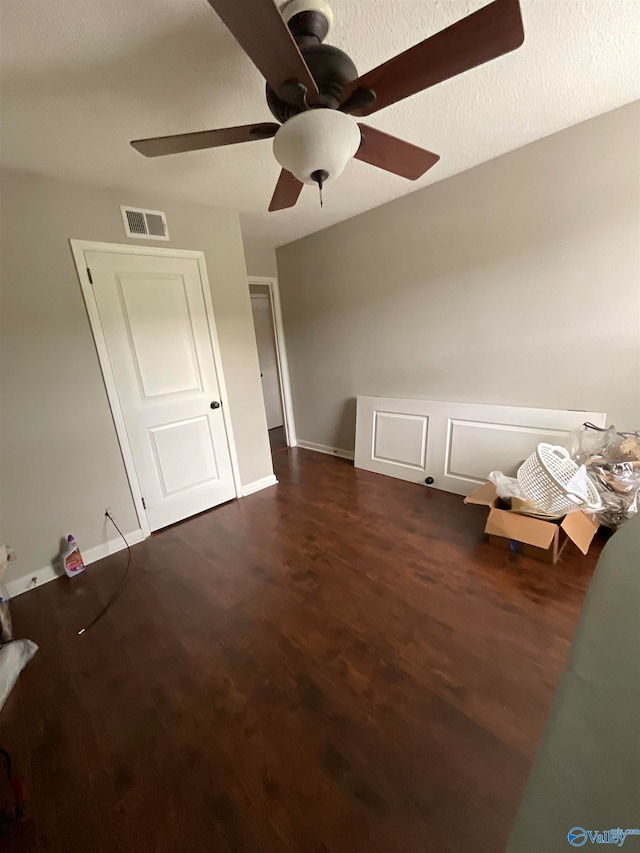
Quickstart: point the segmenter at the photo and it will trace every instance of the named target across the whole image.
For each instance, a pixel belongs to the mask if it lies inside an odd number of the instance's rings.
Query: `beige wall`
[[[252,276],[273,277],[277,277],[277,270],[276,257],[274,248],[266,244],[261,240],[253,235],[251,227],[245,224],[242,217],[240,218],[243,240],[246,266],[248,274]]]
[[[2,171],[0,175],[1,374],[0,469],[1,505],[0,540],[16,548],[19,560],[9,564],[11,580],[45,567],[56,556],[60,536],[72,531],[85,550],[115,537],[103,519],[104,506],[110,504],[123,532],[132,532],[138,527],[87,316],[69,246],[69,238],[142,245],[125,237],[119,207],[122,203],[166,211],[171,241],[145,244],[199,250],[205,253],[243,485],[268,476],[272,470],[239,222],[235,213],[182,204],[131,192],[94,188],[26,174]]]
[[[277,259],[298,439],[353,450],[356,394],[402,396],[456,401],[604,411],[619,428],[640,428],[640,112],[638,102],[569,129],[277,250]]]

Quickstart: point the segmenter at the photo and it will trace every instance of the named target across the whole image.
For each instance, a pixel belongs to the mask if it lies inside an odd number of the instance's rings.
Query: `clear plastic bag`
[[[602,509],[594,513],[597,520],[605,526],[616,529],[625,521],[637,513],[640,500],[640,435],[636,433],[618,433],[613,425],[606,429],[601,429],[591,424],[587,423],[569,435],[568,449],[575,462],[586,465],[587,472],[596,486],[603,505]]]
[[[526,496],[522,490],[516,478],[506,476],[502,471],[494,471],[489,474],[487,479],[495,485],[498,496],[503,500],[507,501],[513,498],[518,498],[522,500],[527,500]]]

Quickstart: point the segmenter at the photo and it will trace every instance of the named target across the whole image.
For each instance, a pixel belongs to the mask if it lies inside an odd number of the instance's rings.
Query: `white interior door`
[[[281,397],[277,355],[272,313],[269,296],[265,294],[251,294],[251,302],[256,338],[262,385],[268,429],[282,426],[284,421]]]
[[[93,282],[93,290],[128,438],[151,530],[155,530],[236,497],[229,438],[221,407],[218,371],[212,341],[213,328],[208,317],[203,280],[197,259],[169,255],[116,253],[111,251],[87,251],[85,257]]]
[[[391,398],[360,396],[357,403],[355,466],[379,473],[422,484],[431,477],[431,487],[467,496],[486,480],[488,473],[497,469],[513,477],[521,462],[531,454],[539,443],[563,444],[569,432],[588,420],[598,426],[606,426],[606,415],[601,413]]]

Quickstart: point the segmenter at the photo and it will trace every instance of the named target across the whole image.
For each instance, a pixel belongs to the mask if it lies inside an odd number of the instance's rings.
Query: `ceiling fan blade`
[[[355,158],[410,180],[416,180],[439,161],[439,155],[408,142],[364,124],[360,123],[359,127],[363,136],[363,140]]]
[[[343,105],[358,88],[373,90],[376,95],[376,101],[358,104],[353,112],[358,115],[368,115],[448,79],[496,58],[521,46],[524,40],[524,33],[519,0],[495,0],[493,2],[372,70],[345,87],[342,97]]]
[[[148,158],[178,153],[218,147],[273,137],[281,126],[275,123],[258,123],[249,125],[218,129],[182,134],[136,140],[131,142],[132,147]]]
[[[315,97],[318,93],[318,88],[290,31],[273,0],[207,0],[272,88],[277,93],[285,83],[299,83],[306,87],[309,103],[315,103]]]
[[[304,184],[286,170],[282,169],[273,195],[268,210],[271,212],[292,207],[296,204]]]

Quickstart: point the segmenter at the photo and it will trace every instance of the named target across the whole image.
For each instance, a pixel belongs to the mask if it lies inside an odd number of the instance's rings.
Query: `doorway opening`
[[[272,278],[249,277],[249,287],[252,310],[269,438],[272,454],[278,452],[296,444],[286,350],[282,321],[277,280]]]

